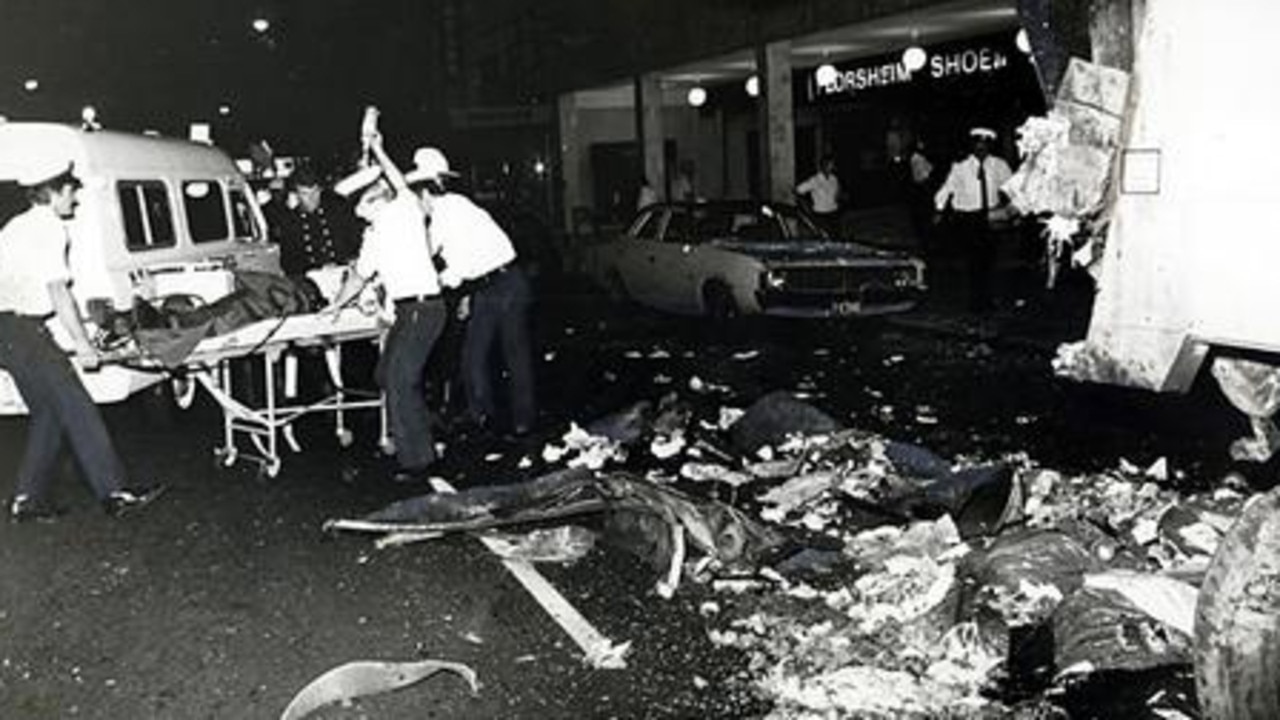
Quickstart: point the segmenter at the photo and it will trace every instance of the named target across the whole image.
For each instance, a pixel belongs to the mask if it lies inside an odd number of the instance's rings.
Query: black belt
[[[6,316],[38,322],[42,323],[53,317],[54,313],[50,313],[41,315],[20,313],[12,310],[1,310],[0,316]]]
[[[422,303],[440,299],[440,295],[414,295],[396,298],[393,302],[396,307],[405,305]]]
[[[509,262],[497,268],[496,268],[477,278],[467,281],[465,288],[469,290],[474,290],[486,287],[498,279],[498,277],[506,273],[514,268],[514,262]]]

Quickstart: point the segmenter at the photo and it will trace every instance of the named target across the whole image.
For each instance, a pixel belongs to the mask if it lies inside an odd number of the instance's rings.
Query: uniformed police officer
[[[396,481],[425,480],[425,470],[437,459],[431,431],[430,412],[425,398],[424,373],[427,361],[445,325],[446,311],[437,274],[433,265],[422,208],[399,170],[387,155],[376,131],[366,140],[383,173],[362,195],[355,209],[368,223],[354,268],[326,311],[335,312],[359,294],[366,282],[379,279],[389,301],[394,303],[395,319],[387,334],[376,375],[386,395],[388,419],[395,446],[398,467]]]
[[[69,443],[82,472],[107,513],[118,517],[153,500],[162,488],[126,489],[126,470],[116,452],[99,411],[82,384],[65,352],[55,343],[44,323],[55,314],[74,345],[74,361],[85,370],[95,370],[102,360],[83,326],[71,288],[71,278],[67,262],[69,238],[65,221],[74,215],[79,185],[69,162],[42,161],[27,167],[17,181],[25,188],[31,208],[10,220],[0,232],[0,367],[10,374],[28,409],[30,420],[26,447],[18,472],[15,494],[8,506],[12,521],[47,520],[59,514],[46,497],[64,437]]]
[[[430,240],[445,265],[439,276],[446,287],[460,288],[470,297],[470,310],[462,341],[461,363],[471,422],[493,431],[498,419],[498,398],[494,386],[494,358],[507,381],[509,413],[504,429],[521,436],[530,430],[536,415],[531,339],[528,326],[532,295],[530,281],[516,261],[516,252],[508,235],[488,213],[465,196],[447,189],[446,178],[454,175],[445,156],[437,148],[425,147],[415,152],[415,168],[405,176],[411,184],[422,183],[421,202],[430,219]]]

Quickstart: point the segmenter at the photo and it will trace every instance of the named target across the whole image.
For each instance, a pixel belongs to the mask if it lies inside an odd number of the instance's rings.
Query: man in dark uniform
[[[296,199],[287,213],[282,213],[277,237],[281,248],[281,267],[288,276],[300,276],[311,270],[328,265],[345,264],[353,258],[359,245],[360,232],[353,211],[325,192],[319,178],[311,168],[304,166],[294,172],[289,180],[293,195]]]
[[[119,517],[159,496],[161,488],[126,489],[126,469],[115,450],[100,413],[81,382],[65,352],[54,341],[44,322],[55,314],[75,347],[74,361],[85,370],[96,370],[102,360],[84,328],[71,288],[71,278],[66,259],[69,242],[65,221],[74,215],[80,183],[72,174],[70,163],[48,161],[29,167],[17,181],[25,188],[31,208],[9,221],[0,232],[0,368],[8,371],[27,406],[30,418],[26,449],[18,469],[16,490],[7,510],[13,521],[52,519],[58,512],[48,502],[48,487],[54,476],[63,439],[68,441],[84,475],[107,514]]]

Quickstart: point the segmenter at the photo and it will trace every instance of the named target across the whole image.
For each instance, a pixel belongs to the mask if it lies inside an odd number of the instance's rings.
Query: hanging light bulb
[[[688,91],[687,100],[689,105],[696,108],[704,105],[707,99],[707,92],[702,86],[694,86]]]
[[[902,62],[908,71],[913,72],[917,71],[924,67],[927,61],[927,52],[918,45],[915,44],[905,49],[902,56]]]
[[[816,83],[820,86],[827,86],[835,83],[838,77],[838,72],[834,65],[829,62],[825,62],[817,68],[814,75]]]
[[[758,75],[752,74],[745,82],[745,90],[749,97],[757,97],[759,94],[759,80]]]

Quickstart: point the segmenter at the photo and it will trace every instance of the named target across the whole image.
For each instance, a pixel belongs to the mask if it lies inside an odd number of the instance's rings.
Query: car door
[[[664,207],[651,207],[640,214],[629,230],[609,247],[604,280],[611,290],[621,290],[629,298],[648,305],[652,290],[653,246],[659,242],[662,228],[665,223],[667,211]],[[611,287],[619,284],[621,288]]]
[[[698,210],[692,205],[672,206],[663,230],[661,241],[652,246],[649,259],[653,271],[650,275],[650,301],[653,306],[672,312],[694,313],[700,310],[697,296],[700,285],[697,259],[702,242],[698,224]]]

